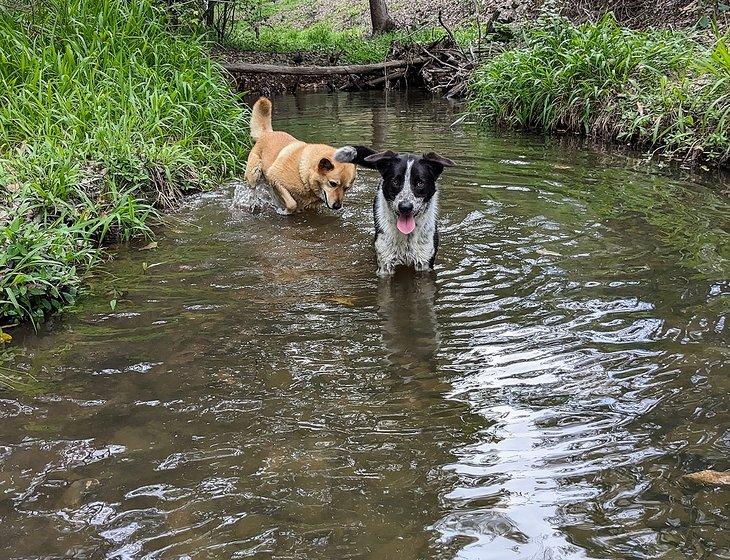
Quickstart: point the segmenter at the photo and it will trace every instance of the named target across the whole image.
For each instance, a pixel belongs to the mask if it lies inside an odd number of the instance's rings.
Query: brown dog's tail
[[[252,110],[250,127],[251,137],[255,140],[257,140],[265,133],[273,131],[272,126],[272,103],[267,97],[260,97],[254,105]]]

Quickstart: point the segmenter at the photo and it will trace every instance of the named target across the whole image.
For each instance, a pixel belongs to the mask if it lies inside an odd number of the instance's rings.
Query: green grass
[[[281,25],[273,27],[264,26],[260,28],[259,37],[246,25],[240,24],[229,39],[231,46],[244,51],[252,51],[286,53],[319,51],[329,53],[341,53],[341,62],[368,63],[383,61],[394,42],[409,43],[427,43],[442,37],[445,33],[443,29],[426,28],[415,31],[397,31],[371,37],[368,30],[361,28],[334,30],[328,23],[320,22],[302,29]],[[466,44],[477,36],[472,28],[460,28],[454,35],[460,43]]]
[[[243,11],[250,17],[246,18],[250,21],[259,21],[267,19],[278,13],[295,10],[302,4],[304,0],[245,0],[243,4]]]
[[[540,21],[526,29],[523,43],[485,63],[475,74],[470,84],[472,111],[485,120],[493,120],[518,128],[577,132],[640,145],[688,160],[726,166],[730,160],[730,56],[728,52],[730,34],[718,35],[713,47],[704,46],[685,33],[663,30],[634,31],[620,28],[610,13],[597,23],[588,23],[578,26],[559,18]]]
[[[150,226],[158,215],[157,208],[171,207],[184,191],[198,189],[233,172],[244,159],[249,145],[246,110],[239,104],[216,66],[211,63],[201,36],[175,36],[167,29],[165,18],[151,0],[49,0],[24,13],[0,8],[0,90],[8,93],[0,106],[0,327],[28,320],[36,324],[49,314],[74,304],[87,274],[103,257],[101,245],[151,235]]]

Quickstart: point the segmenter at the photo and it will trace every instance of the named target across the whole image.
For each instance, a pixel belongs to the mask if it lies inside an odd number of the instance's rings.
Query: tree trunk
[[[205,0],[204,9],[204,24],[210,28],[213,28],[214,24],[215,4],[215,0]]]
[[[385,0],[369,0],[373,34],[376,35],[394,30],[396,26],[395,22],[389,16]]]

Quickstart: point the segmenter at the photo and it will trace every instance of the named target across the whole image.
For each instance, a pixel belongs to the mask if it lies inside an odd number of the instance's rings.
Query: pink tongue
[[[406,235],[414,231],[415,227],[415,220],[413,214],[410,214],[406,216],[399,215],[397,219],[397,227],[400,232]]]

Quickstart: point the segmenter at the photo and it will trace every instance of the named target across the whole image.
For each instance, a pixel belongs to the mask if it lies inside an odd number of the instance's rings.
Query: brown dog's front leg
[[[277,196],[283,206],[281,209],[283,213],[288,214],[293,214],[297,209],[297,203],[291,195],[288,190],[274,181],[271,186],[272,186],[272,190],[275,196]]]

